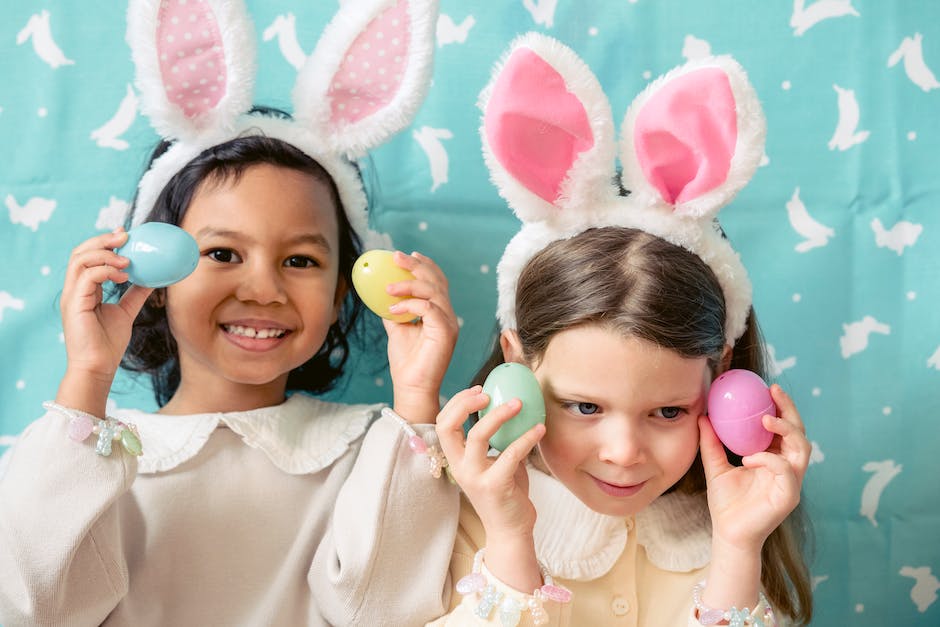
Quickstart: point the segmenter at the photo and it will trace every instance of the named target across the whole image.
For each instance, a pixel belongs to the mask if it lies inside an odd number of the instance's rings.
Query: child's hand
[[[763,426],[775,434],[770,446],[766,451],[743,457],[743,467],[735,467],[730,464],[719,440],[705,417],[699,418],[701,455],[707,481],[708,501],[712,519],[714,539],[723,545],[744,551],[759,551],[767,537],[799,504],[801,486],[808,465],[811,446],[806,437],[804,425],[792,399],[775,383],[771,388],[771,394],[780,414],[779,418],[763,416]]]
[[[387,288],[388,294],[407,298],[391,307],[393,313],[409,313],[420,319],[413,323],[399,323],[383,320],[388,337],[388,355],[394,391],[394,409],[412,423],[431,423],[438,412],[440,387],[451,358],[458,334],[457,320],[449,299],[447,280],[440,268],[429,258],[416,252],[408,256],[398,250],[393,259],[398,266],[410,271],[416,278],[412,281],[406,281],[390,284]]]
[[[60,304],[68,362],[68,375],[89,376],[109,386],[129,342],[133,322],[153,289],[132,285],[116,304],[102,302],[103,295],[102,284],[108,281],[122,283],[128,280],[128,274],[122,270],[130,264],[127,258],[118,255],[112,250],[126,243],[127,233],[122,229],[114,232],[89,238],[73,250],[69,261]]]
[[[545,433],[545,424],[537,424],[510,445],[496,458],[487,456],[489,439],[501,426],[520,411],[522,403],[516,398],[492,410],[469,430],[465,442],[462,427],[469,414],[485,408],[490,400],[480,385],[456,394],[438,415],[436,430],[451,474],[469,499],[480,518],[486,532],[487,551],[485,559],[487,567],[497,578],[519,590],[528,591],[540,586],[540,575],[534,551],[534,530],[536,511],[528,495],[528,478],[524,461]]]

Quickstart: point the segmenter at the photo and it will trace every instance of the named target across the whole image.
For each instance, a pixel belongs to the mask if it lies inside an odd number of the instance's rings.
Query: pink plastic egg
[[[763,415],[777,415],[777,409],[773,401],[768,387],[760,376],[748,370],[734,369],[725,372],[712,382],[708,397],[708,415],[713,428],[719,438],[728,449],[740,456],[746,456],[768,449],[774,434],[764,428],[761,421]]]

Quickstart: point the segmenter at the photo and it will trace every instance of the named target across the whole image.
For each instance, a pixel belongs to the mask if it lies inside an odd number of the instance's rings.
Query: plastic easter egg
[[[415,318],[414,314],[408,313],[393,314],[389,310],[390,306],[406,298],[391,295],[386,292],[386,286],[391,283],[411,280],[415,278],[412,273],[398,266],[393,259],[394,251],[375,249],[364,252],[356,261],[352,270],[352,279],[355,290],[365,305],[372,311],[381,317],[396,322],[409,322]]]
[[[717,436],[728,449],[741,456],[750,455],[768,449],[774,434],[764,428],[761,421],[763,415],[777,415],[777,409],[767,386],[760,376],[748,370],[734,369],[722,374],[712,383],[708,398],[708,416]]]
[[[502,364],[494,368],[484,381],[483,390],[490,398],[490,402],[479,414],[481,419],[491,410],[517,397],[523,404],[518,414],[502,425],[490,439],[490,445],[497,450],[502,451],[536,424],[545,422],[546,413],[544,401],[538,381],[532,371],[524,365],[510,362]]]
[[[197,243],[189,233],[178,227],[167,223],[155,222],[147,222],[129,230],[127,242],[115,251],[130,260],[130,264],[126,269],[132,283],[146,287],[156,288],[168,286],[181,280],[187,276],[196,268],[200,257]]]

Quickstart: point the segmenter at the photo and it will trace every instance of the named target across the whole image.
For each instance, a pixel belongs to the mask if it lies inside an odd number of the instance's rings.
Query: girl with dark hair
[[[369,242],[366,195],[353,160],[407,124],[422,99],[429,75],[436,4],[427,0],[349,2],[330,25],[294,91],[294,119],[268,111],[249,111],[253,38],[240,2],[131,1],[129,41],[134,50],[143,107],[164,137],[139,185],[130,227],[153,221],[177,225],[195,239],[200,257],[192,274],[166,287],[122,286],[116,303],[102,300],[103,285],[127,282],[130,260],[116,252],[130,237],[123,229],[90,238],[72,251],[61,300],[68,367],[47,413],[28,427],[11,450],[0,488],[0,616],[3,625],[406,625],[440,613],[440,598],[409,597],[404,581],[426,576],[419,561],[404,561],[393,571],[373,568],[378,556],[396,555],[398,539],[382,527],[387,519],[408,519],[416,509],[430,515],[409,525],[439,562],[448,560],[454,537],[436,524],[435,514],[457,510],[457,494],[449,484],[428,481],[424,463],[409,453],[400,419],[382,416],[383,406],[328,402],[311,396],[329,389],[343,371],[359,306],[352,293],[351,271],[363,240]],[[421,430],[433,431],[441,383],[456,340],[457,326],[443,273],[428,257],[397,252],[393,261],[415,277],[386,288],[401,299],[391,312],[410,315],[414,322],[385,324],[395,410]],[[375,29],[403,39],[407,59],[366,114],[358,113],[357,84],[342,61],[362,35],[367,41]],[[151,376],[159,408],[155,413],[107,407],[108,394],[118,365]],[[170,32],[175,24],[219,41],[194,41]],[[335,516],[337,500],[355,499],[357,507],[347,516]]]
[[[718,211],[751,178],[763,152],[764,119],[742,67],[726,56],[693,61],[653,82],[626,113],[620,156],[625,195],[617,193],[610,109],[595,78],[573,51],[546,36],[531,34],[518,39],[482,97],[484,154],[494,181],[523,224],[498,263],[498,341],[476,384],[503,360],[524,364],[534,372],[545,402],[545,424],[535,424],[494,457],[489,444],[499,428],[523,409],[518,398],[491,409],[464,434],[464,422],[492,401],[478,385],[455,395],[438,416],[437,431],[452,475],[464,492],[450,571],[456,590],[449,613],[434,625],[612,625],[665,626],[806,624],[812,617],[811,585],[802,549],[806,527],[798,504],[811,448],[793,401],[776,384],[770,389],[778,414],[761,416],[761,426],[770,432],[769,448],[740,457],[725,450],[708,420],[706,399],[713,379],[730,368],[746,368],[764,376],[764,347],[751,306],[751,287],[745,268],[714,220]]]

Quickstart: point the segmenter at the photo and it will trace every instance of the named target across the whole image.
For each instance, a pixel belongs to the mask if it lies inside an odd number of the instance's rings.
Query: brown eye
[[[230,249],[213,249],[206,252],[205,255],[209,258],[220,263],[236,263],[240,261],[240,259],[236,253]]]

